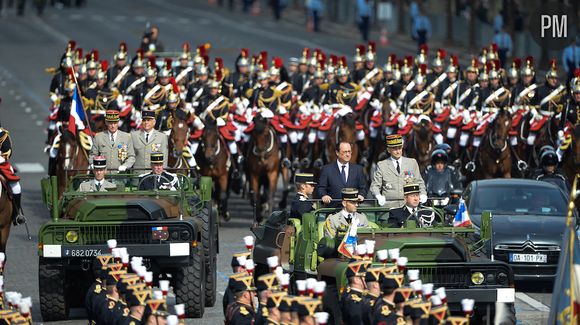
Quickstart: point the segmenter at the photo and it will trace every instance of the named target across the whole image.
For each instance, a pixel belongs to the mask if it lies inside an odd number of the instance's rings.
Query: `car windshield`
[[[565,198],[558,189],[543,187],[523,187],[501,186],[495,186],[491,187],[481,187],[470,198],[474,201],[470,203],[470,213],[479,214],[487,210],[497,214],[506,214],[510,215],[527,214],[542,215],[565,216],[567,212],[567,203]]]

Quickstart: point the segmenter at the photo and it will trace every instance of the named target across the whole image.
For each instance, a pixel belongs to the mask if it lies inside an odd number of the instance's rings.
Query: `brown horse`
[[[168,150],[169,154],[168,161],[168,167],[182,173],[187,174],[189,173],[190,167],[184,154],[184,150],[189,138],[190,129],[187,123],[187,113],[181,109],[177,109],[172,112],[171,119],[169,123],[170,131],[168,143]]]
[[[250,187],[251,203],[255,208],[255,218],[254,223],[259,223],[263,218],[271,213],[278,181],[279,174],[282,173],[284,184],[282,199],[279,206],[282,210],[286,207],[289,190],[288,177],[289,179],[289,172],[288,168],[282,168],[281,163],[280,146],[276,132],[267,119],[260,115],[256,115],[253,120],[254,126],[251,136],[251,140],[247,149],[247,162],[245,165],[246,173]]]
[[[571,183],[574,179],[575,175],[580,171],[580,125],[576,125],[573,131],[572,136],[572,141],[564,153],[564,156],[562,160],[562,170]],[[576,206],[580,209],[580,204]]]
[[[425,170],[430,163],[431,154],[435,145],[433,135],[432,124],[429,120],[423,119],[413,125],[405,143],[405,150],[408,157],[416,159],[421,173]]]
[[[329,162],[335,161],[337,157],[335,152],[336,144],[340,142],[347,142],[352,144],[352,151],[351,162],[358,162],[359,150],[358,146],[356,145],[356,121],[353,113],[348,113],[343,116],[337,117],[336,116],[331,127],[329,130],[325,145],[326,149],[326,155]]]
[[[196,160],[200,167],[200,174],[203,176],[209,176],[217,186],[214,186],[214,193],[213,197],[217,200],[218,207],[218,211],[221,217],[226,220],[230,220],[228,208],[229,191],[228,184],[230,173],[230,155],[226,143],[219,133],[218,127],[214,124],[210,124],[205,127],[200,143],[200,149],[196,153]]]
[[[476,161],[476,179],[486,179],[498,177],[511,178],[512,166],[512,155],[509,146],[509,130],[511,126],[512,120],[511,116],[508,111],[504,109],[500,109],[496,114],[494,119],[487,128],[486,132],[482,138],[480,148],[479,146]]]
[[[530,131],[532,120],[532,114],[528,112],[528,116],[521,123],[519,131],[520,135],[518,149],[518,155],[524,159],[532,171],[534,167],[539,167],[539,151],[543,146],[548,145],[556,148],[556,138],[559,124],[556,117],[549,117],[539,130],[536,132]],[[532,146],[527,142],[532,135],[532,133],[534,137]]]
[[[59,199],[61,199],[69,178],[79,173],[78,170],[87,170],[89,165],[88,153],[83,149],[81,144],[77,137],[68,131],[66,124],[64,124],[61,131],[62,131],[55,166],[55,174],[57,177]]]
[[[12,222],[12,215],[14,207],[11,199],[9,195],[8,184],[5,178],[0,174],[0,252],[5,253],[8,239]]]

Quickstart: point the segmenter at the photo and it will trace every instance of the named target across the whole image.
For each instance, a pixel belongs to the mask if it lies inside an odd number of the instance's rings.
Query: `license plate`
[[[512,253],[509,257],[509,261],[512,262],[535,263],[547,263],[547,255],[543,254],[521,254]]]
[[[102,254],[100,249],[94,249],[72,248],[64,248],[63,250],[63,254],[61,254],[65,257],[95,257]]]

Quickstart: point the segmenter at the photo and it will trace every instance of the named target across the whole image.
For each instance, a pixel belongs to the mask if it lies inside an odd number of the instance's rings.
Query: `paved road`
[[[228,64],[232,62],[242,47],[258,50],[267,50],[270,54],[284,57],[299,56],[303,47],[317,47],[329,52],[351,56],[358,36],[337,29],[323,34],[309,34],[298,22],[285,20],[277,24],[269,17],[256,18],[208,7],[203,1],[174,0],[110,1],[89,1],[89,7],[82,9],[58,10],[50,9],[40,18],[31,15],[16,17],[12,14],[0,19],[0,96],[4,98],[0,111],[0,120],[11,132],[15,146],[13,159],[23,176],[24,206],[29,222],[32,240],[27,240],[25,229],[21,227],[13,229],[8,246],[8,263],[5,275],[5,290],[16,290],[33,297],[33,319],[40,321],[38,290],[36,234],[41,224],[49,219],[48,212],[42,203],[39,182],[45,174],[46,156],[42,153],[45,137],[44,125],[49,102],[47,94],[50,77],[43,69],[56,66],[68,39],[75,39],[84,50],[99,49],[103,58],[111,59],[120,41],[126,41],[133,54],[147,21],[160,26],[162,39],[167,49],[179,50],[182,41],[188,41],[193,45],[212,42],[211,56],[222,56]],[[231,203],[233,220],[220,229],[219,290],[223,290],[229,270],[231,253],[244,249],[240,239],[249,232],[251,209],[247,201],[234,197]],[[522,324],[543,324],[547,315],[551,289],[536,289],[541,286],[529,285],[518,287],[517,314]],[[196,324],[220,324],[223,319],[219,302],[216,307],[207,309],[203,321],[195,320]],[[399,55],[414,48],[414,43],[394,44],[390,50]],[[82,310],[74,311],[74,319],[65,324],[84,324]],[[386,57],[387,49],[379,49],[379,57]]]

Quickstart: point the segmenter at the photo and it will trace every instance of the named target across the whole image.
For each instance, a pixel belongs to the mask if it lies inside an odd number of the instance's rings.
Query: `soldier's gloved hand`
[[[420,203],[426,203],[427,201],[427,195],[425,194],[420,194]]]
[[[326,195],[321,198],[323,202],[323,203],[327,204],[331,202],[332,200],[332,198],[328,195]]]
[[[382,195],[378,194],[380,195],[376,195],[377,204],[380,206],[384,206],[386,203],[386,198]]]
[[[4,163],[6,160],[3,156],[0,156],[0,164]]]
[[[93,170],[94,169],[94,165],[92,164],[90,164],[88,168],[89,170]]]
[[[125,172],[127,169],[127,167],[123,165],[122,165],[118,167],[118,171],[121,172]]]

